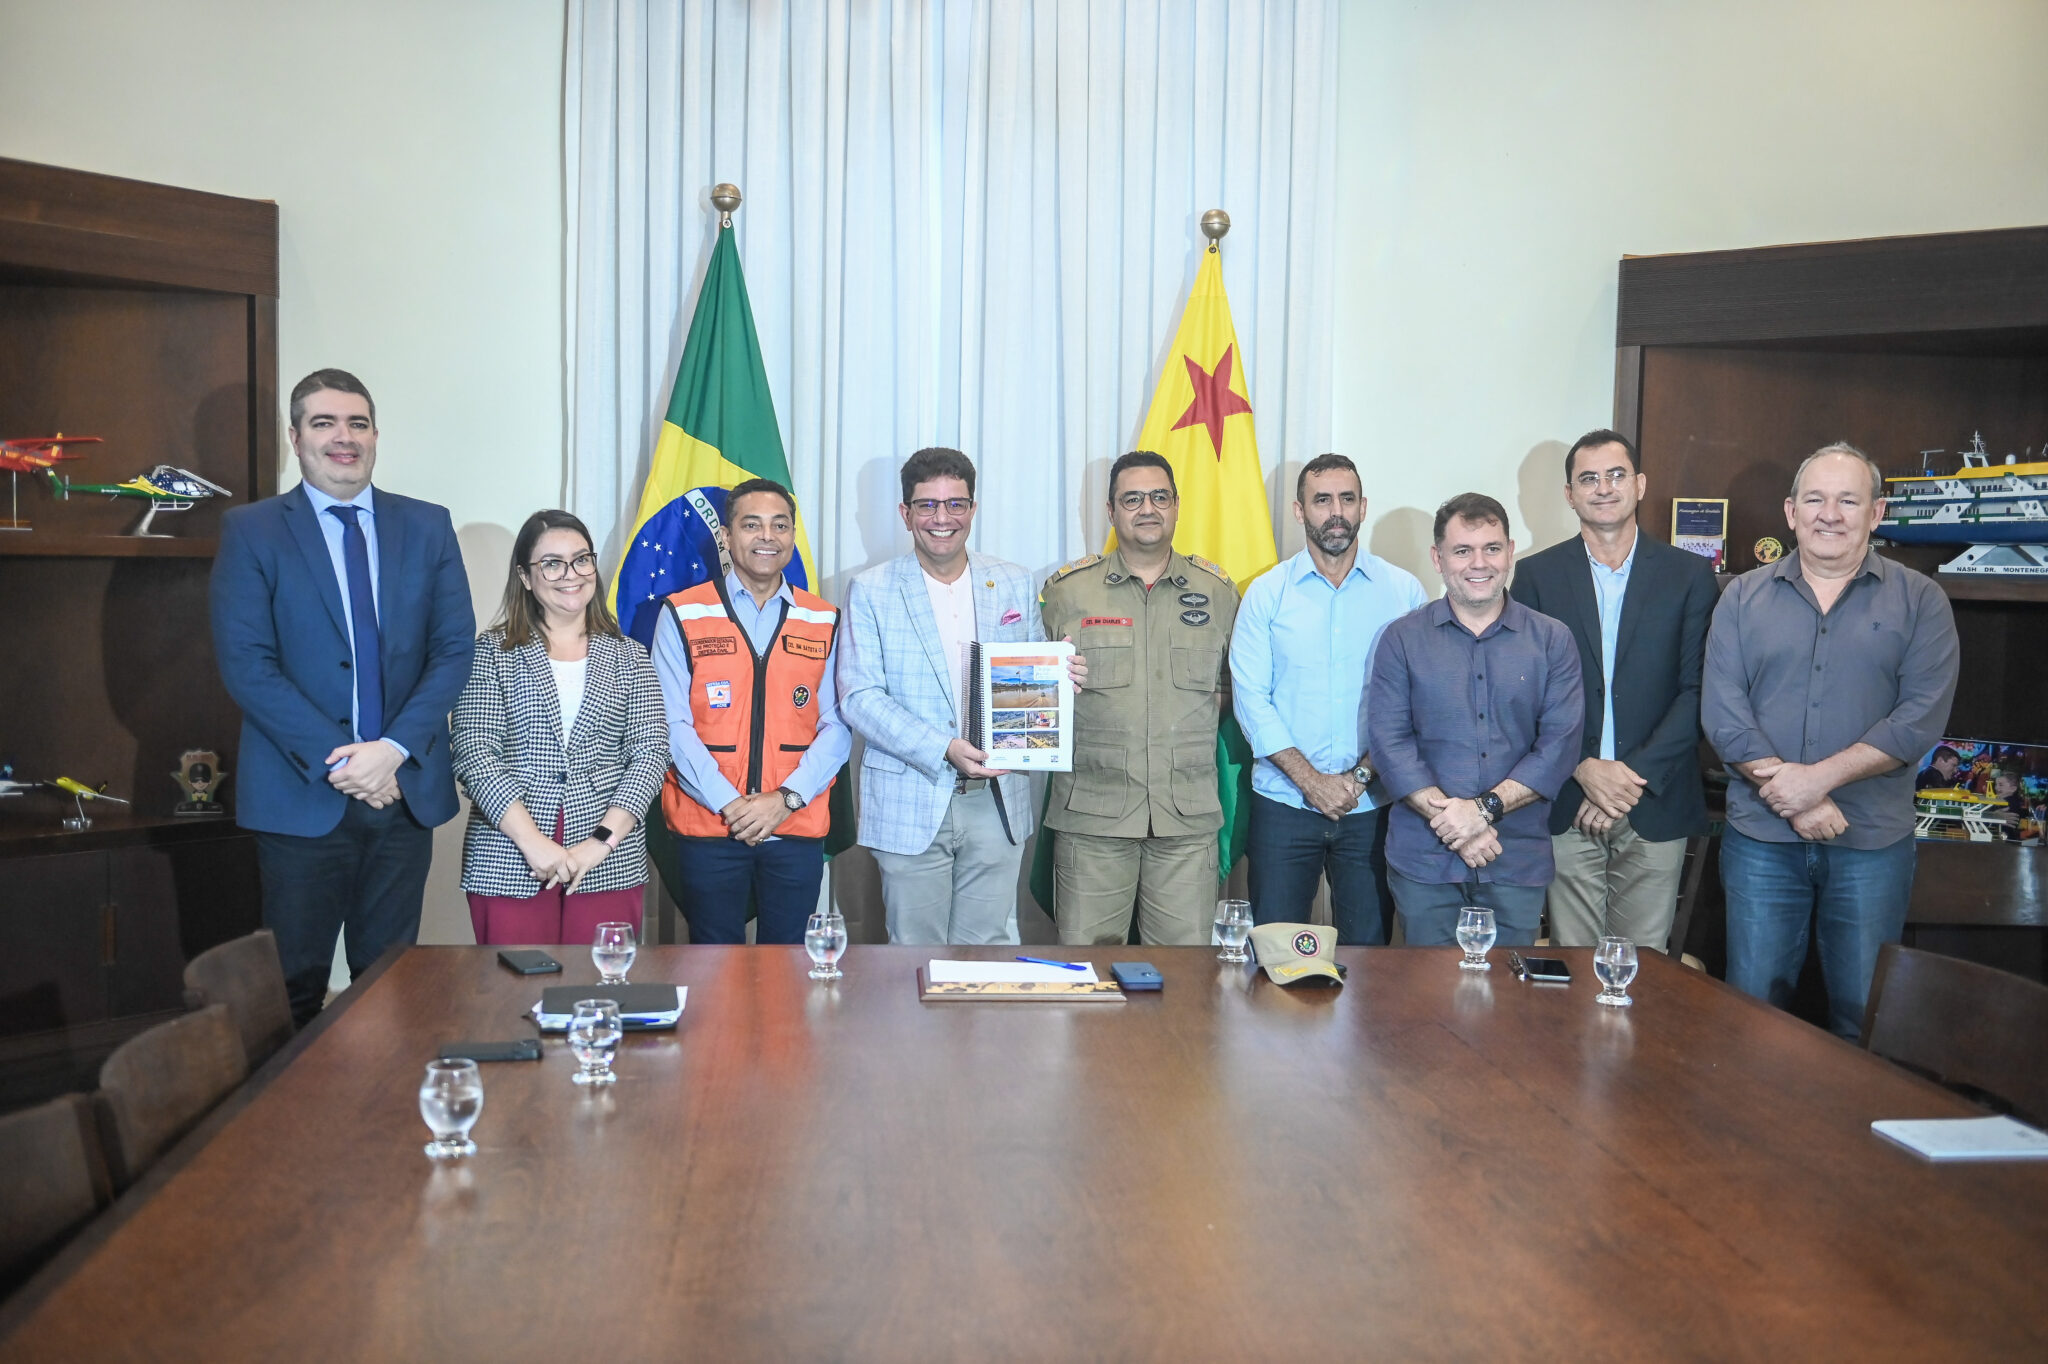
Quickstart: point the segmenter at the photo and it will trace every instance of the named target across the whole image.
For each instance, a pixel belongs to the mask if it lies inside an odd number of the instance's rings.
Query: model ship
[[[2004,464],[1992,465],[1980,432],[1961,455],[1962,467],[1952,474],[1936,474],[1928,464],[1942,450],[1922,451],[1923,474],[1888,478],[1886,514],[1874,534],[1894,544],[1970,545],[1969,550],[1940,568],[1941,572],[2048,577],[2048,445],[2042,449],[2043,460],[2031,462],[2009,453]]]
[[[1918,790],[1914,794],[1916,823],[1914,836],[1921,839],[1956,836],[1951,832],[1944,833],[1943,826],[1959,826],[1969,841],[1991,841],[1999,836],[1990,823],[1993,817],[2002,817],[2005,801],[1960,787]]]

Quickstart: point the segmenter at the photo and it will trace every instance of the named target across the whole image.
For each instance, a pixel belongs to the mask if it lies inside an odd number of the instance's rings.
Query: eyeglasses
[[[1602,486],[1619,487],[1628,479],[1634,476],[1633,471],[1626,469],[1612,469],[1599,473],[1589,471],[1578,475],[1573,481],[1580,489],[1590,491]]]
[[[1171,506],[1177,498],[1175,492],[1169,488],[1156,488],[1148,491],[1132,491],[1124,493],[1117,498],[1117,504],[1126,511],[1137,511],[1144,506],[1148,498],[1153,506],[1162,509]]]
[[[593,553],[585,552],[568,561],[553,557],[541,559],[529,565],[545,582],[560,582],[571,573],[579,577],[590,577],[596,572],[597,562]]]
[[[918,515],[928,517],[934,515],[942,508],[952,515],[958,516],[966,514],[974,505],[973,500],[968,498],[952,498],[947,500],[927,499],[920,499],[912,501],[908,504]]]

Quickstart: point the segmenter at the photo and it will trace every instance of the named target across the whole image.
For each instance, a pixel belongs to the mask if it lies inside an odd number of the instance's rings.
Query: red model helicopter
[[[58,461],[84,458],[84,452],[72,452],[62,448],[71,445],[102,442],[100,437],[66,437],[61,432],[51,437],[0,439],[0,468],[10,473],[10,507],[8,516],[0,519],[0,531],[23,531],[31,529],[30,523],[20,518],[18,511],[18,478],[23,473],[33,474],[50,470]]]

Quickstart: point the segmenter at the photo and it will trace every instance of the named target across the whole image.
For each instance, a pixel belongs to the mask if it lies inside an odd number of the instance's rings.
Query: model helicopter
[[[119,484],[77,484],[63,478],[52,470],[43,470],[58,501],[65,500],[73,493],[102,493],[110,496],[146,499],[148,504],[141,521],[130,534],[137,537],[168,538],[150,529],[154,515],[160,511],[177,512],[190,510],[199,501],[216,496],[231,497],[232,492],[181,467],[161,463],[148,473]]]
[[[57,461],[84,458],[84,452],[71,452],[62,448],[69,445],[102,442],[100,437],[66,437],[61,432],[51,437],[0,439],[0,467],[10,474],[10,514],[0,521],[0,531],[32,529],[31,524],[20,517],[18,507],[18,480],[22,473],[33,474],[50,470]]]

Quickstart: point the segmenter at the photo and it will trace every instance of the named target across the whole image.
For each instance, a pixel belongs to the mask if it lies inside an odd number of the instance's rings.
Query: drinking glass
[[[607,922],[598,925],[592,949],[592,960],[600,975],[600,984],[622,984],[636,955],[637,947],[633,926],[624,922]]]
[[[846,950],[848,935],[843,915],[835,910],[825,910],[808,916],[804,944],[813,964],[808,974],[813,980],[835,980],[844,977],[837,963]]]
[[[427,1064],[419,1093],[420,1114],[435,1138],[423,1148],[430,1159],[462,1158],[475,1153],[478,1147],[467,1135],[479,1117],[483,1103],[483,1089],[477,1063],[468,1059],[438,1059]]]
[[[1489,908],[1464,907],[1460,909],[1456,933],[1457,941],[1465,953],[1459,965],[1466,971],[1488,971],[1492,967],[1485,957],[1496,941],[1497,935],[1494,912]]]
[[[617,1077],[611,1068],[613,1057],[622,1036],[623,1029],[618,1004],[608,999],[593,999],[576,1002],[567,1034],[570,1049],[580,1067],[573,1079],[577,1085],[610,1085]]]
[[[1626,989],[1637,974],[1639,962],[1636,945],[1626,937],[1606,936],[1601,938],[1595,953],[1594,963],[1595,973],[1603,988],[1596,996],[1597,1003],[1614,1007],[1628,1007],[1633,1003]]]
[[[1241,964],[1250,960],[1247,943],[1252,923],[1251,904],[1246,900],[1222,899],[1217,902],[1214,922],[1217,938],[1222,948],[1217,960],[1228,963]]]

